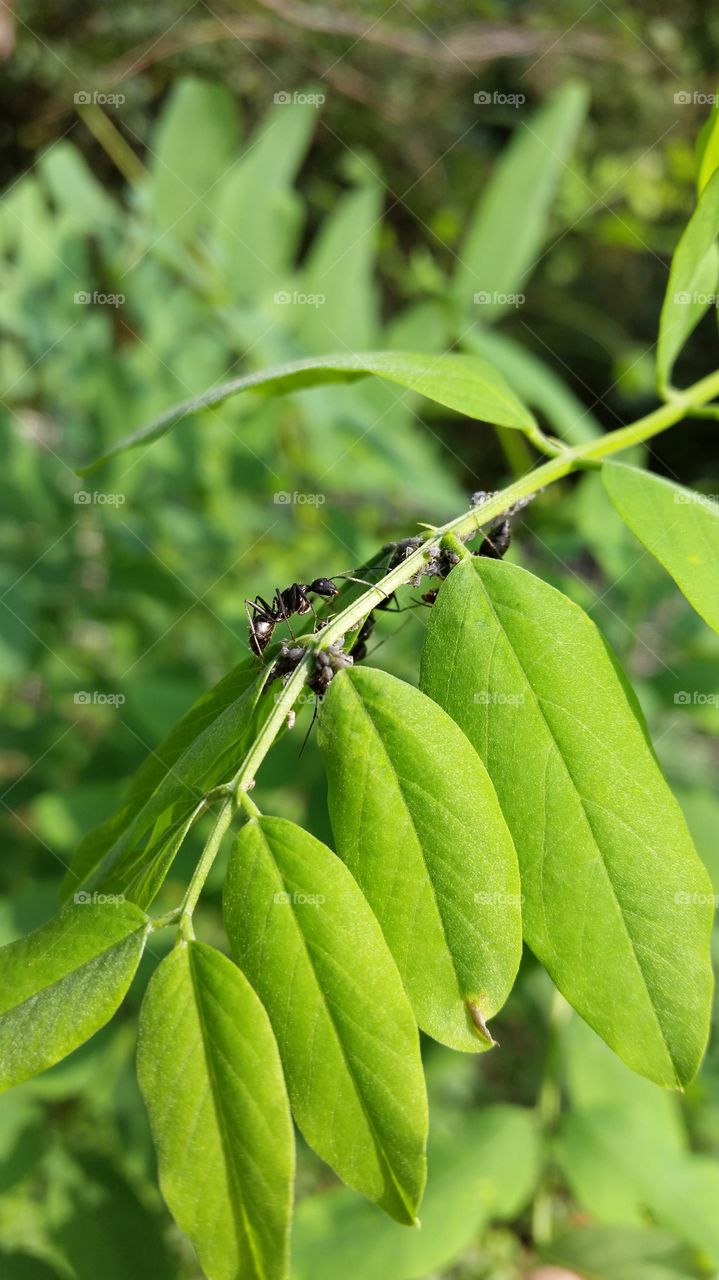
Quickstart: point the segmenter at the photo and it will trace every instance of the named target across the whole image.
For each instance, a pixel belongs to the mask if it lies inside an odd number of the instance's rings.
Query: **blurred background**
[[[694,143],[718,82],[719,17],[704,4],[486,1],[309,4],[301,0],[17,3],[0,5],[0,422],[3,499],[0,517],[0,819],[4,826],[0,941],[10,941],[55,911],[60,880],[81,836],[119,805],[127,779],[194,699],[247,655],[245,597],[358,566],[384,542],[462,511],[472,490],[498,488],[534,462],[523,442],[377,384],[321,388],[274,401],[245,397],[184,422],[173,434],[81,481],[74,470],[125,432],[220,379],[304,356],[373,349],[485,351],[536,409],[546,429],[573,442],[631,420],[654,406],[654,344],[670,254],[694,203]],[[495,1027],[502,1049],[476,1059],[424,1045],[432,1105],[430,1180],[419,1233],[399,1228],[347,1190],[301,1145],[293,1280],[409,1280],[442,1276],[456,1280],[664,1280],[717,1275],[719,1259],[719,1053],[715,1047],[686,1096],[665,1094],[627,1071],[574,1015],[528,954],[515,992]],[[191,1251],[163,1209],[133,1067],[137,1007],[163,942],[160,934],[115,1022],[65,1063],[0,1100],[0,1278],[10,1280],[159,1280],[201,1280]],[[515,521],[512,556],[578,600],[603,629],[632,677],[663,764],[719,890],[718,643],[621,523],[592,474],[544,493]],[[313,738],[298,759],[308,708],[263,766],[257,793],[261,807],[305,823],[329,840],[322,774]],[[692,422],[652,442],[650,467],[716,496],[719,437],[713,423]],[[426,617],[422,608],[379,619],[377,663],[414,682]],[[717,367],[716,319],[706,317],[679,366],[685,383]],[[198,935],[223,947],[217,865],[200,909]],[[189,842],[157,905],[174,906],[198,848]]]

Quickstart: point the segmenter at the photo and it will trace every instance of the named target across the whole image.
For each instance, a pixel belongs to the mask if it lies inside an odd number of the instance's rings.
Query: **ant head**
[[[330,598],[339,594],[339,590],[331,580],[327,578],[318,578],[309,584],[308,591],[326,598]]]

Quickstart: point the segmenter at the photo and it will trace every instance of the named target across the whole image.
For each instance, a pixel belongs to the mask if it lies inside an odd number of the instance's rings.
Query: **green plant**
[[[579,471],[599,469],[610,500],[710,626],[717,626],[715,579],[719,518],[710,500],[612,458],[691,416],[716,410],[719,372],[680,392],[668,384],[671,367],[703,305],[677,301],[713,274],[718,175],[708,179],[674,261],[659,333],[661,407],[627,427],[583,442],[549,438],[493,364],[472,356],[380,354],[305,359],[213,389],[127,438],[100,459],[160,438],[176,423],[245,390],[269,394],[369,376],[407,387],[454,411],[522,436],[548,460],[437,528],[383,550],[353,573],[321,630],[304,629],[289,653],[278,645],[240,665],[198,702],[136,775],[122,809],[82,842],[67,881],[68,906],[42,929],[0,951],[4,1010],[0,1017],[2,1083],[14,1085],[62,1058],[108,1020],[127,991],[148,938],[172,928],[178,941],[152,978],[141,1013],[139,1073],[158,1150],[162,1191],[210,1277],[281,1276],[286,1272],[293,1158],[290,1107],[309,1143],[345,1180],[403,1224],[414,1222],[422,1194],[427,1117],[417,1026],[449,1047],[479,1053],[493,1048],[493,1021],[514,986],[523,937],[569,1001],[627,1064],[662,1086],[685,1086],[696,1073],[707,1040],[711,990],[708,946],[714,895],[653,752],[639,707],[616,659],[587,615],[552,586],[515,565],[473,555],[468,544],[537,493]],[[330,670],[318,726],[338,857],[301,826],[261,814],[249,793],[269,749],[286,730],[296,702]],[[368,616],[398,590],[425,577],[439,584],[422,657],[421,691],[386,673],[346,662]],[[510,1108],[480,1117],[466,1141],[487,1144],[488,1162],[522,1151],[517,1199],[492,1206],[495,1219],[517,1212],[537,1178],[536,1132],[525,1116]],[[192,917],[231,823],[240,826],[224,882],[225,923],[235,962],[195,937]],[[179,906],[152,918],[149,913],[182,845],[212,809],[214,823]],[[446,1257],[430,1232],[412,1247],[422,1256],[397,1263],[401,1275],[422,1274]],[[571,1180],[582,1181],[572,1147],[592,1152],[579,1120],[579,1136],[568,1127],[559,1150]],[[461,1166],[462,1144],[455,1134],[437,1143],[437,1161]],[[702,1222],[695,1234],[711,1255],[716,1243]],[[698,1168],[684,1157],[687,1200]],[[660,1202],[654,1188],[642,1186],[637,1199]],[[583,1121],[597,1145],[607,1134]],[[428,1216],[441,1222],[446,1199]]]

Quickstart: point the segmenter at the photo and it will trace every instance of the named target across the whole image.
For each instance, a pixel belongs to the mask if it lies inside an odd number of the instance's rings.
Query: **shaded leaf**
[[[453,1047],[475,1052],[492,1046],[492,1039],[484,1024],[503,1005],[516,976],[521,950],[519,880],[513,846],[488,776],[474,749],[450,718],[418,690],[381,671],[357,667],[333,679],[320,712],[319,740],[328,776],[328,803],[338,849],[375,912],[401,973],[420,1027]]]
[[[294,1114],[307,1140],[346,1182],[377,1202],[400,1221],[413,1223],[425,1181],[426,1101],[417,1027],[398,973],[379,926],[347,868],[325,845],[289,821],[265,817],[247,822],[240,834],[228,868],[224,892],[225,923],[235,958],[264,1003],[277,1037]]]
[[[555,434],[570,444],[585,443],[601,434],[601,428],[595,416],[578,398],[549,364],[502,332],[475,329],[463,336],[463,345],[469,350],[482,351],[527,405],[542,414]]]
[[[702,192],[697,206],[680,239],[674,253],[661,313],[657,349],[657,377],[660,391],[664,391],[669,384],[675,362],[690,335],[709,307],[716,304],[719,257],[715,241],[719,230],[719,172],[714,171]]]
[[[532,1115],[518,1107],[499,1106],[462,1114],[460,1124],[443,1125],[433,1113],[428,1153],[429,1179],[422,1207],[420,1230],[409,1231],[390,1221],[375,1208],[343,1189],[304,1199],[298,1207],[293,1241],[292,1280],[360,1280],[417,1280],[437,1271],[451,1262],[490,1221],[510,1219],[521,1212],[534,1190],[539,1172],[539,1141]]]
[[[588,1280],[685,1280],[702,1274],[695,1266],[690,1252],[668,1233],[644,1227],[639,1228],[619,1225],[588,1225],[561,1235],[541,1250],[544,1260],[557,1266],[570,1267]]]
[[[279,1280],[286,1275],[294,1154],[292,1127],[278,1051],[266,1013],[244,976],[231,961],[203,943],[181,943],[161,964],[150,982],[141,1011],[138,1056],[138,1074],[158,1155],[161,1191],[175,1219],[192,1241],[208,1280]]]
[[[257,661],[251,659],[237,667],[197,701],[158,748],[149,755],[132,780],[125,805],[117,813],[89,833],[78,847],[64,886],[66,894],[75,893],[80,885],[101,886],[104,892],[120,892],[147,908],[160,888],[185,833],[187,823],[204,792],[223,780],[240,761],[256,727],[255,712],[267,673],[258,675]]]
[[[707,1040],[712,983],[708,946],[714,905],[708,877],[694,849],[679,808],[661,774],[638,711],[598,630],[584,612],[553,588],[515,565],[476,558],[459,565],[447,580],[432,611],[422,663],[422,687],[460,723],[486,763],[516,845],[522,877],[524,937],[570,1003],[632,1068],[669,1087],[684,1084],[695,1075]]]
[[[501,301],[502,296],[517,292],[534,265],[547,233],[548,216],[556,191],[586,114],[588,98],[585,86],[575,83],[566,85],[527,121],[521,119],[511,143],[504,150],[482,195],[459,253],[459,261],[451,289],[458,308],[465,315],[469,309],[482,320],[492,319],[507,309],[507,303]],[[487,294],[489,299],[477,308],[472,303],[475,293]]]
[[[715,631],[719,632],[719,503],[657,475],[619,463],[605,463],[602,470],[604,484],[615,507],[631,530],[670,574],[694,608]]]
[[[232,95],[224,86],[187,75],[175,83],[161,113],[151,139],[150,166],[153,181],[151,197],[152,211],[164,234],[181,240],[194,233],[198,223],[209,221],[210,205],[218,179],[228,166],[236,151],[239,130],[237,112]]]

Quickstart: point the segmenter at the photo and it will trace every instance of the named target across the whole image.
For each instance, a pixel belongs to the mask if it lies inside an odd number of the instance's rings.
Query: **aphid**
[[[302,615],[314,610],[308,595],[313,594],[326,598],[331,598],[339,594],[339,590],[329,578],[318,578],[308,584],[294,583],[282,590],[276,589],[271,604],[258,594],[253,601],[245,600],[249,626],[248,631],[250,648],[258,657],[262,656],[270,641],[278,622],[287,621],[295,614]]]
[[[315,661],[314,668],[308,680],[308,687],[320,698],[325,694],[329,685],[336,674],[347,667],[352,665],[354,660],[351,654],[345,653],[341,645],[337,643],[319,651],[315,654]]]
[[[270,672],[268,679],[268,684],[277,678],[287,679],[296,668],[306,651],[303,647],[290,645],[283,643],[278,656]]]
[[[344,636],[337,643],[315,653],[315,659],[313,669],[307,681],[309,689],[316,695],[314,711],[310,725],[300,750],[301,755],[308,740],[317,716],[319,702],[325,694],[332,680],[337,673],[353,664],[353,658],[351,654],[343,651]]]

